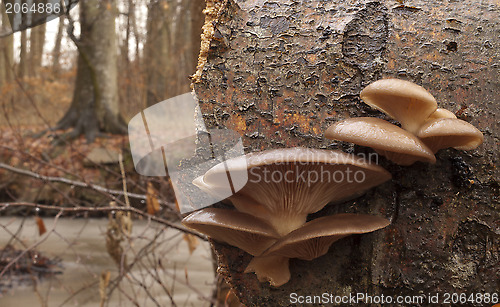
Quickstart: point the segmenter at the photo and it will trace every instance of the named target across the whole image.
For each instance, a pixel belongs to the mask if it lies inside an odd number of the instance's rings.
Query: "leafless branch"
[[[32,177],[39,180],[51,182],[57,182],[66,184],[71,185],[77,187],[86,188],[105,193],[112,195],[116,195],[125,196],[124,192],[120,190],[115,190],[106,188],[95,184],[72,180],[67,178],[61,177],[45,176],[31,171],[18,168],[9,165],[4,163],[0,162],[0,169],[4,169],[12,172],[18,174]],[[139,194],[127,192],[128,197],[142,200],[146,200],[147,196],[143,194]],[[159,200],[159,203],[168,207],[173,208],[175,204]]]
[[[153,216],[145,212],[133,207],[125,208],[127,207],[62,207],[31,203],[23,202],[10,202],[8,203],[0,203],[0,211],[7,209],[9,207],[17,206],[18,207],[25,207],[36,208],[44,210],[51,210],[60,211],[60,213],[97,213],[114,212],[118,211],[127,212],[133,213],[138,215],[144,217],[161,224],[183,232],[189,234],[193,235],[205,241],[207,241],[206,237],[198,233],[171,222],[165,219],[159,217]]]
[[[50,235],[50,234],[54,232],[57,222],[62,213],[61,210],[56,216],[53,223],[52,227],[48,232],[46,236],[40,240],[36,242],[27,248],[25,249],[20,253],[6,265],[5,265],[3,269],[0,273],[0,279],[7,272],[9,268],[13,265],[27,253],[35,248],[45,241]]]

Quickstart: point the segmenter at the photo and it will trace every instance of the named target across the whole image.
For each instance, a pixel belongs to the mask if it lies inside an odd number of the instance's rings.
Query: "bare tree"
[[[35,27],[31,28],[30,33],[30,43],[29,56],[30,70],[29,72],[30,76],[37,76],[42,66],[43,51],[45,43],[46,23],[43,23]]]
[[[194,73],[196,65],[200,43],[201,27],[203,23],[203,15],[204,1],[200,0],[188,1],[176,1],[159,0],[150,2],[148,12],[148,35],[145,49],[147,85],[147,105],[151,105],[168,98],[190,91],[189,76]]]
[[[13,70],[12,72],[13,66],[13,36],[12,35],[0,38],[0,86],[6,82],[11,82],[13,75]],[[1,21],[2,28],[6,28],[10,26],[10,24],[6,14],[3,10],[1,15],[2,23]]]
[[[58,30],[56,36],[54,48],[52,52],[52,65],[53,73],[57,75],[59,73],[60,69],[60,64],[61,48],[63,35],[65,27],[64,23],[65,19],[64,15],[59,18]]]
[[[24,77],[28,75],[28,70],[29,66],[28,59],[28,46],[27,48],[28,43],[27,30],[23,30],[22,32],[21,30],[20,45],[20,51],[19,66],[18,71],[19,77],[23,78]]]
[[[146,98],[148,107],[164,99],[166,94],[167,79],[170,69],[168,69],[169,55],[168,47],[170,34],[168,25],[169,13],[169,5],[167,0],[157,0],[149,3],[148,8],[147,33],[147,40],[145,49],[146,77],[147,91]]]
[[[73,33],[73,27],[71,23],[69,34],[77,46],[79,52],[76,84],[73,98],[70,108],[65,115],[59,122],[56,128],[61,129],[75,128],[68,137],[73,137],[84,134],[88,141],[93,141],[100,132],[125,133],[126,129],[124,122],[119,112],[117,87],[117,50],[115,20],[117,11],[115,1],[107,0],[103,1],[91,0],[80,3],[80,20],[81,36],[77,39]]]

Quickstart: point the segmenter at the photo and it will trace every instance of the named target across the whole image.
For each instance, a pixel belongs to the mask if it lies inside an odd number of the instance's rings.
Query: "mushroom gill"
[[[299,148],[293,148],[270,150],[246,155],[246,164],[239,164],[227,163],[235,168],[245,167],[248,175],[248,181],[243,188],[228,198],[238,210],[260,218],[272,225],[279,235],[285,235],[298,228],[305,223],[307,215],[318,211],[330,202],[339,202],[359,195],[391,178],[391,174],[379,166],[371,164],[362,158],[337,151]],[[194,183],[206,191],[217,193],[218,181],[228,170],[225,165],[220,164],[207,171],[202,180],[198,180]]]
[[[277,242],[268,249],[260,256],[253,258],[244,272],[255,272],[260,282],[269,281],[271,285],[278,287],[289,281],[290,273],[288,264],[290,258],[298,258],[304,260],[312,260],[326,254],[330,246],[336,241],[353,234],[360,234],[372,232],[385,227],[391,223],[388,220],[380,217],[368,215],[347,213],[321,217],[308,222],[301,227],[280,238]]]
[[[311,260],[326,254],[331,244],[340,239],[353,234],[360,234],[372,232],[385,227],[391,224],[387,219],[371,215],[359,214],[345,213],[317,218],[305,224],[300,228],[281,238],[262,254],[262,256],[281,256],[291,258],[298,258],[304,260]]]
[[[233,210],[214,208],[206,208],[190,214],[182,220],[182,224],[191,229],[195,230],[204,234],[216,241],[223,242],[241,249],[254,256],[258,256],[275,242],[279,236],[272,227],[265,222],[253,216]]]

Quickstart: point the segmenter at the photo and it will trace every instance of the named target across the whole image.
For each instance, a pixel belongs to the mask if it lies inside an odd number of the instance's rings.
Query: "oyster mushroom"
[[[291,275],[289,267],[289,257],[279,256],[273,255],[275,256],[260,256],[252,258],[252,259],[246,268],[244,273],[250,273],[254,272],[260,282],[268,282],[275,287],[279,287],[286,283],[290,280]]]
[[[271,226],[262,220],[247,214],[233,210],[214,208],[206,208],[190,214],[182,220],[182,224],[187,227],[202,233],[216,241],[223,242],[241,249],[254,256],[258,256],[275,242],[279,236]]]
[[[272,225],[279,235],[283,236],[296,229],[305,223],[307,215],[318,211],[331,202],[339,202],[359,195],[391,178],[391,174],[381,167],[370,163],[363,158],[337,151],[311,149],[298,147],[293,148],[270,150],[246,155],[246,163],[222,163],[207,171],[203,177],[197,179],[193,183],[209,193],[216,194],[220,185],[219,181],[229,172],[245,170],[248,175],[248,181],[243,188],[228,198],[238,210],[260,218]],[[226,165],[230,165],[229,171]]]
[[[435,98],[426,90],[422,87],[411,82],[397,79],[383,79],[372,83],[362,90],[360,94],[361,99],[370,106],[385,113],[401,123],[403,129],[415,134],[421,126],[432,113],[436,111],[437,105]]]
[[[435,163],[435,157],[431,150],[420,140],[415,135],[392,124],[379,118],[361,117],[344,120],[336,123],[329,127],[325,133],[325,137],[333,140],[337,140],[349,142],[359,145],[373,148],[376,152],[384,156],[388,159],[400,165],[410,165],[417,161]]]
[[[254,272],[257,274],[259,281],[269,281],[272,285],[277,287],[287,282],[290,277],[290,273],[288,263],[290,258],[298,258],[304,260],[311,260],[326,254],[330,246],[336,241],[347,236],[354,234],[360,234],[372,232],[385,227],[391,223],[386,219],[370,215],[345,213],[329,216],[321,217],[308,222],[301,227],[281,238],[260,256],[252,259],[245,272]]]
[[[469,123],[459,119],[453,118],[439,118],[441,119],[430,120],[425,123],[418,132],[417,135],[435,154],[440,149],[451,147],[461,150],[469,150],[477,148],[484,140],[484,136],[479,130]]]
[[[442,118],[457,118],[454,113],[446,109],[440,108],[439,107],[436,111],[431,114],[427,120],[430,120]]]

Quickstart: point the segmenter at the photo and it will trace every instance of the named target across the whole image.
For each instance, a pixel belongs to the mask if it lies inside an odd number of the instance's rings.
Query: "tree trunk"
[[[126,128],[119,112],[118,100],[117,71],[117,46],[115,28],[116,7],[115,1],[109,0],[103,1],[91,0],[80,3],[80,14],[81,36],[77,43],[79,52],[76,84],[72,103],[68,111],[58,124],[59,129],[75,128],[71,136],[84,134],[88,141],[93,141],[99,132],[120,133],[126,133]]]
[[[58,23],[58,30],[56,36],[54,47],[52,54],[52,69],[54,74],[57,75],[59,74],[61,66],[60,60],[61,50],[62,40],[65,27],[64,22],[64,15],[59,18]]]
[[[147,105],[152,105],[168,98],[183,94],[190,91],[190,84],[189,77],[195,69],[200,43],[201,27],[203,23],[202,12],[204,6],[202,0],[186,1],[178,1],[158,0],[149,4],[148,19],[148,34],[145,55],[147,66],[146,71],[148,88],[147,89]]]
[[[126,19],[125,32],[125,36],[120,46],[120,52],[121,62],[124,63],[125,70],[127,73],[127,79],[130,68],[130,49],[129,47],[131,38],[132,30],[135,25],[135,5],[133,0],[126,1],[127,8]]]
[[[147,39],[145,50],[146,76],[146,82],[147,86],[146,93],[146,102],[149,107],[165,99],[167,93],[166,88],[168,75],[169,70],[168,45],[170,40],[170,36],[168,24],[169,14],[169,5],[167,0],[152,1],[149,5],[148,10]]]
[[[46,23],[44,23],[30,29],[30,50],[29,54],[30,60],[30,76],[37,76],[42,66],[43,51],[45,42]]]
[[[12,81],[13,77],[13,36],[9,35],[0,39],[0,86],[7,82]],[[2,22],[1,23],[4,28],[10,27],[10,23],[6,14],[4,10],[2,10],[1,17]]]
[[[27,35],[27,30],[23,30],[22,32],[21,30],[20,45],[20,51],[19,66],[18,73],[20,78],[26,77],[28,74],[28,64]]]
[[[428,295],[438,293],[442,304],[444,293],[492,293],[500,289],[500,222],[498,150],[499,137],[500,91],[498,30],[500,25],[498,4],[476,1],[412,1],[411,6],[391,1],[253,1],[237,0],[221,1],[207,0],[207,16],[199,66],[193,85],[199,100],[207,127],[232,129],[241,133],[247,152],[276,148],[300,146],[343,150],[356,153],[372,151],[351,144],[326,140],[322,134],[333,122],[350,117],[365,116],[388,118],[361,102],[359,92],[370,83],[384,77],[407,79],[423,86],[435,96],[439,106],[450,110],[480,129],[485,134],[485,141],[477,150],[468,152],[449,149],[438,152],[436,165],[417,163],[408,167],[400,167],[381,159],[380,164],[392,173],[393,180],[354,200],[322,210],[314,217],[341,212],[359,212],[386,216],[393,223],[384,230],[361,236],[352,236],[334,243],[328,254],[312,261],[290,260],[291,281],[276,290],[264,283],[259,283],[255,275],[242,273],[252,256],[236,248],[214,243],[219,262],[219,270],[235,289],[242,302],[249,306],[284,306],[290,304],[290,294],[307,295],[346,295],[360,293],[389,296],[426,294],[424,302],[406,305],[429,306]]]

